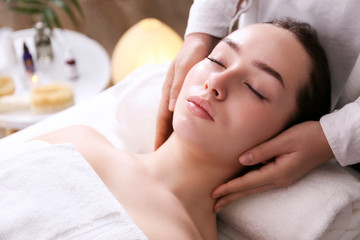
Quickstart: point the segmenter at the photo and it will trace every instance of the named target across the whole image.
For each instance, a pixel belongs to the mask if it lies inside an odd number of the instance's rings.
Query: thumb
[[[258,145],[242,154],[239,158],[239,162],[244,165],[254,165],[268,161],[276,157],[277,156],[287,153],[287,149],[285,148],[287,139],[285,135],[281,134],[271,139],[259,145]]]
[[[174,111],[176,100],[179,94],[183,84],[185,77],[187,73],[185,70],[180,70],[178,69],[175,75],[174,73],[172,74],[173,80],[173,81],[170,92],[169,109],[170,111]]]
[[[162,87],[162,95],[161,102],[159,103],[163,103],[163,102],[167,104],[167,109],[172,112],[173,111],[173,107],[171,105],[171,92],[173,85],[174,81],[175,69],[175,63],[176,62],[172,61],[169,67],[166,75],[165,80]]]

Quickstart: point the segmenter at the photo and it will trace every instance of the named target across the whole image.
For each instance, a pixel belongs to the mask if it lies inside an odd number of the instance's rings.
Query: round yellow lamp
[[[180,49],[183,43],[182,39],[175,31],[165,24],[158,20],[153,18],[146,18],[134,25],[128,30],[123,35],[115,46],[112,56],[112,81],[115,85],[131,72],[140,66],[152,63],[162,63],[170,61],[174,58]]]

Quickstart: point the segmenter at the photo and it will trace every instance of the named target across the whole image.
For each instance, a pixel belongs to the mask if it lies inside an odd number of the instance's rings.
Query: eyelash
[[[246,83],[245,84],[253,94],[261,100],[264,101],[265,99],[266,98],[262,95],[251,86],[250,84]],[[226,69],[225,65],[223,64],[217,60],[209,56],[205,57],[210,61],[223,67]]]
[[[265,99],[266,98],[257,91],[249,84],[248,83],[244,83],[250,90],[250,92],[251,90],[253,94],[256,94],[254,95],[260,99],[260,100],[264,101]]]
[[[225,65],[219,61],[214,58],[213,58],[209,56],[205,57],[210,61],[217,64],[222,67],[226,69]]]

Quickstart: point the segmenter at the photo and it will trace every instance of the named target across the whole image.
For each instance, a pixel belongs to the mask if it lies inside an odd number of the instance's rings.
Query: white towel
[[[51,145],[41,141],[32,141],[22,145],[18,145],[11,149],[0,149],[0,239],[12,240],[33,239],[76,239],[80,240],[97,239],[147,239],[141,231],[132,221],[128,214],[103,183],[88,163],[76,150],[71,144]]]
[[[360,203],[360,181],[351,175],[337,164],[330,162],[321,166],[291,186],[286,188],[272,190],[247,197],[232,204],[222,210],[219,214],[221,231],[225,232],[234,231],[238,231],[252,239],[281,240],[308,240],[321,239],[328,240],[332,239],[337,240],[348,231],[360,238],[360,208],[356,205]],[[341,239],[359,239],[354,237]],[[326,238],[322,235],[328,231]],[[230,238],[233,239],[244,239],[242,238]]]

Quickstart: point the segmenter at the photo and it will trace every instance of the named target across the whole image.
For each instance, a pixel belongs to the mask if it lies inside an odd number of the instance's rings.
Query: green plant
[[[62,25],[54,9],[59,7],[69,17],[74,25],[78,27],[78,20],[76,14],[80,15],[84,20],[84,15],[81,6],[77,0],[5,0],[6,4],[14,11],[22,13],[29,15],[33,22],[41,20],[51,29],[54,27],[62,28]]]

